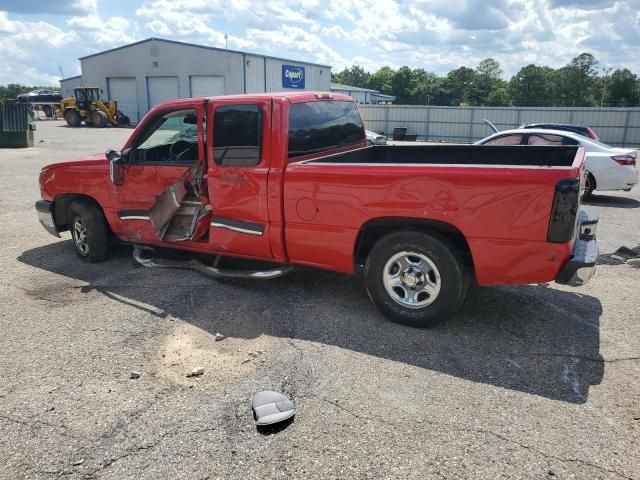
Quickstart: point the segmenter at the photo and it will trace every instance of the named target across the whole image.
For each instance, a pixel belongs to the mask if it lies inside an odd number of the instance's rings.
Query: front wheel
[[[427,234],[416,232],[398,232],[382,238],[372,249],[365,265],[365,281],[367,290],[373,302],[387,317],[396,322],[415,327],[424,328],[432,326],[445,319],[457,310],[464,300],[469,285],[469,275],[455,253],[446,245],[446,239],[436,234]]]
[[[100,262],[106,260],[109,255],[109,232],[106,220],[101,210],[98,206],[88,202],[76,201],[70,205],[69,226],[77,255],[83,260],[92,263]]]
[[[81,123],[82,119],[78,111],[74,109],[66,109],[63,115],[65,120],[70,127],[79,127]]]

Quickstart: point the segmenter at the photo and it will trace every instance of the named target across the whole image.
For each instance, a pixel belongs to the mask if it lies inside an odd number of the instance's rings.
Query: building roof
[[[78,58],[79,60],[83,60],[130,47],[141,44],[153,41],[157,41],[179,45],[199,48],[217,51],[246,55],[252,55],[277,60],[299,63],[331,69],[331,66],[304,61],[301,61],[265,55],[257,53],[221,48],[172,40],[155,37],[151,37],[146,39],[114,48],[106,50]]]
[[[388,95],[381,93],[377,90],[363,88],[339,84],[335,83],[331,83],[330,87],[332,91],[360,92],[364,93],[368,93],[373,96],[385,99],[394,100],[396,99],[396,96]]]
[[[384,94],[377,92],[376,93],[372,93],[371,96],[383,99],[394,100],[396,99],[396,96]]]
[[[59,82],[62,82],[77,79],[82,77],[82,75],[78,75],[74,76],[65,78],[59,80]]]
[[[376,94],[380,93],[380,92],[376,90],[363,88],[359,87],[344,85],[335,83],[331,83],[330,86],[331,90],[351,91],[354,92],[361,92],[376,93]]]

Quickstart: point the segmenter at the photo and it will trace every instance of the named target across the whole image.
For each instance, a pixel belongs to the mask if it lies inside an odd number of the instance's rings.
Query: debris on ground
[[[221,341],[225,339],[226,338],[223,334],[219,333],[216,333],[215,336],[215,341]]]
[[[201,376],[204,374],[204,368],[202,367],[199,367],[195,368],[185,376],[189,377],[187,378]]]
[[[83,464],[85,460],[84,459],[81,459],[74,461],[72,465],[74,466],[78,466]]]
[[[264,391],[254,394],[252,401],[252,408],[254,412],[254,417],[258,426],[272,425],[292,418],[295,414],[295,408],[293,402],[285,395],[278,392],[270,391]]]
[[[619,265],[626,263],[630,263],[633,267],[636,259],[640,258],[640,245],[633,248],[629,248],[624,245],[614,252],[609,254],[602,254],[598,256],[597,262],[598,264]]]
[[[130,374],[130,378],[133,379],[139,379],[141,376],[141,372],[137,371],[131,371]]]

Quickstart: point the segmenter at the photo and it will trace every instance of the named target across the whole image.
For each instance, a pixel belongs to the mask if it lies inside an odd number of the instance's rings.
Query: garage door
[[[139,121],[137,88],[135,78],[123,77],[119,77],[117,78],[108,78],[108,90],[110,99],[118,101],[118,109],[130,118],[131,122],[136,123]]]
[[[191,97],[203,97],[224,95],[224,76],[190,76],[191,86]]]
[[[149,109],[162,102],[175,99],[179,97],[178,88],[178,77],[148,77],[147,81],[148,91]]]

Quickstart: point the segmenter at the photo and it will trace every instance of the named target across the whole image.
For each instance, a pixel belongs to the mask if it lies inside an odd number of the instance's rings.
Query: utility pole
[[[603,86],[601,101],[600,107],[602,108],[603,106],[606,90],[608,76],[612,69],[612,67],[611,67],[607,69],[603,67],[603,71],[605,74]]]

